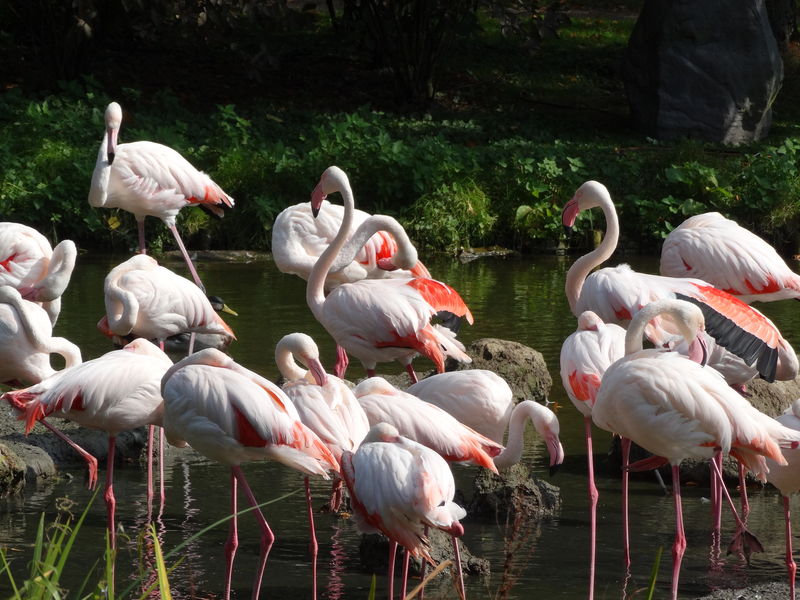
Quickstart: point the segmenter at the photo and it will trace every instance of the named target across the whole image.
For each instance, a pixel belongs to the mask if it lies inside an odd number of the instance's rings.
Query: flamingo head
[[[107,134],[107,149],[108,163],[112,164],[115,156],[119,129],[120,129],[122,118],[122,110],[120,105],[116,102],[111,102],[107,107],[105,113],[105,119]]]
[[[318,183],[312,192],[311,199],[311,208],[312,214],[316,219],[323,201],[326,199],[328,194],[339,192],[349,187],[349,182],[345,173],[338,167],[334,166],[330,166],[323,172]]]
[[[586,310],[578,318],[578,324],[577,331],[596,331],[605,324],[598,315],[592,311]]]
[[[569,234],[573,226],[577,216],[581,211],[593,208],[602,204],[606,201],[610,202],[610,195],[607,188],[603,184],[596,181],[591,180],[584,183],[578,188],[573,196],[565,205],[562,211],[562,224],[565,228],[565,232]]]
[[[392,425],[385,422],[381,422],[372,426],[362,443],[380,442],[395,443],[399,441],[400,437],[399,431]]]

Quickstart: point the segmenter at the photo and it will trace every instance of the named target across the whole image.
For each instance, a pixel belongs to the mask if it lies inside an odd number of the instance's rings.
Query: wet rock
[[[552,380],[543,357],[541,353],[528,346],[512,341],[493,338],[483,338],[474,341],[466,348],[466,352],[473,360],[470,364],[459,363],[451,359],[447,360],[447,370],[476,369],[486,369],[495,372],[506,380],[514,393],[515,401],[530,399],[543,402],[552,388]]]
[[[559,488],[547,482],[533,477],[524,465],[518,464],[502,471],[499,476],[485,469],[479,472],[474,481],[472,497],[467,506],[468,518],[490,518],[499,522],[513,523],[519,517],[527,521],[535,521],[554,516],[560,509],[562,501]]]
[[[784,600],[790,597],[788,583],[784,580],[776,582],[758,584],[740,589],[717,589],[708,595],[697,599],[700,600]]]
[[[9,447],[4,444],[0,443],[0,494],[4,495],[17,493],[24,487],[25,477],[25,464]]]
[[[752,405],[764,413],[774,417],[783,413],[786,408],[788,408],[795,399],[800,398],[800,377],[790,381],[778,381],[770,383],[760,379],[753,380],[747,384],[747,389],[748,399]]]
[[[381,534],[363,534],[359,547],[360,562],[363,569],[368,572],[375,573],[388,573],[389,540]],[[430,529],[428,536],[431,557],[437,565],[446,560],[454,561],[455,556],[453,549],[451,536],[437,529]],[[484,576],[490,574],[490,564],[488,560],[474,556],[460,538],[458,543],[461,560],[462,570],[465,575],[475,575]],[[412,557],[411,561],[410,572],[412,576],[419,576],[420,572],[421,561]],[[401,573],[402,565],[402,552],[398,550],[395,566],[396,574]],[[443,570],[437,578],[451,574],[452,570],[449,566]],[[410,583],[411,588],[420,582]],[[431,573],[431,567],[427,566],[427,572]]]

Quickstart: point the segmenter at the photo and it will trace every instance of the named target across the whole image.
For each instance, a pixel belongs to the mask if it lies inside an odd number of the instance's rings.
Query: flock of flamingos
[[[216,347],[192,352],[195,333],[216,336],[222,348],[235,336],[218,312],[224,305],[207,296],[174,223],[181,207],[195,205],[220,215],[235,202],[221,188],[172,149],[153,142],[117,143],[123,110],[111,102],[89,194],[91,206],[123,209],[135,215],[139,228],[139,253],[110,271],[104,283],[106,312],[97,329],[124,347],[83,363],[79,347],[51,334],[76,260],[76,246],[67,239],[53,249],[41,234],[22,224],[0,223],[0,380],[18,388],[3,395],[30,430],[38,421],[69,442],[88,462],[90,487],[97,485],[97,461],[46,421],[51,415],[109,432],[105,495],[110,542],[115,544],[113,473],[116,434],[149,424],[148,493],[153,498],[152,459],[155,427],[172,445],[187,446],[230,468],[232,520],[225,550],[228,599],[237,544],[237,488],[241,487],[261,530],[261,551],[251,597],[258,598],[273,534],[240,467],[242,462],[270,458],[297,469],[307,476],[332,477],[331,506],[337,509],[346,494],[360,530],[385,534],[391,542],[389,595],[392,599],[394,557],[398,544],[406,550],[402,590],[405,597],[409,555],[431,562],[426,534],[431,526],[452,534],[456,557],[465,510],[453,502],[455,486],[448,462],[469,462],[496,472],[521,459],[521,431],[529,418],[548,447],[551,467],[563,462],[558,421],[550,409],[529,400],[514,406],[508,383],[494,373],[475,369],[444,373],[445,357],[471,362],[455,334],[460,319],[473,320],[467,304],[453,288],[431,278],[401,226],[390,217],[357,212],[347,175],[336,166],[325,169],[308,202],[285,209],[274,224],[273,255],[280,270],[307,278],[307,306],[338,345],[333,374],[323,369],[315,342],[303,333],[288,334],[277,344],[275,359],[285,382],[281,388],[239,364]],[[607,227],[603,243],[571,265],[565,289],[578,329],[563,342],[560,376],[570,398],[585,418],[592,532],[588,597],[593,598],[597,491],[593,479],[591,423],[622,437],[624,495],[629,471],[672,465],[676,521],[671,596],[676,599],[685,544],[678,465],[686,458],[710,459],[713,526],[718,534],[723,505],[733,511],[738,527],[730,549],[747,554],[761,547],[740,518],[722,480],[720,466],[726,453],[738,461],[742,478],[749,472],[774,484],[785,498],[786,559],[792,599],[795,595],[788,496],[800,488],[800,398],[775,420],[756,410],[742,393],[753,377],[788,380],[798,376],[798,357],[774,324],[748,302],[800,298],[800,279],[765,241],[715,212],[692,217],[672,232],[663,245],[661,275],[639,274],[626,265],[594,271],[616,249],[619,231],[617,216],[607,188],[588,180],[565,205],[561,220],[570,228],[580,212],[600,207]],[[144,217],[160,217],[174,235],[194,282],[170,271],[145,254]],[[413,385],[403,392],[374,374],[378,363],[397,360],[405,366]],[[192,334],[188,356],[174,364],[162,350],[167,337]],[[342,381],[351,355],[363,364],[369,377],[353,389]],[[421,354],[433,361],[439,373],[418,382],[411,360]],[[627,464],[631,440],[652,453],[650,458]],[[63,354],[66,366],[58,372],[50,366],[50,353]],[[314,562],[316,555],[311,497],[307,494]],[[339,192],[343,207],[325,200]],[[459,567],[457,592],[465,596]]]

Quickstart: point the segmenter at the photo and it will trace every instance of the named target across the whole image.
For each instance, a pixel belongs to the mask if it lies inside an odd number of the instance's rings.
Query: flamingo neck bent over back
[[[505,449],[493,459],[495,466],[499,469],[504,469],[518,463],[521,459],[524,446],[524,433],[527,420],[530,419],[538,433],[542,436],[547,446],[550,456],[550,465],[551,469],[563,462],[564,452],[559,439],[559,423],[554,413],[544,406],[534,401],[526,400],[519,403],[512,412],[509,424],[508,435]]]
[[[392,267],[411,269],[415,275],[430,276],[426,269],[420,273],[414,272],[418,264],[418,257],[416,249],[411,242],[405,230],[395,218],[385,215],[373,215],[366,219],[342,247],[330,269],[331,272],[336,272],[344,268],[352,262],[362,248],[375,233],[382,230],[390,233],[398,244],[398,250],[391,259],[383,259],[391,261]]]

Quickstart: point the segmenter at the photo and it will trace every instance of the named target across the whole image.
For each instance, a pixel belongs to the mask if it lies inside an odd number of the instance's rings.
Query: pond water
[[[540,257],[532,258],[484,258],[464,264],[439,257],[427,263],[433,275],[458,289],[475,315],[475,325],[463,327],[458,337],[466,343],[485,336],[512,339],[542,351],[554,380],[550,397],[558,413],[567,461],[552,479],[547,474],[546,456],[534,432],[529,427],[524,461],[535,474],[561,488],[563,504],[559,514],[535,527],[507,562],[504,524],[465,520],[465,541],[474,554],[491,560],[492,574],[489,578],[469,577],[466,582],[468,598],[493,597],[504,589],[508,598],[585,598],[587,589],[588,521],[583,420],[564,394],[557,371],[561,343],[576,327],[563,293],[564,277],[573,257]],[[279,273],[268,258],[244,263],[200,261],[197,268],[210,293],[223,297],[240,315],[227,320],[239,337],[229,350],[237,361],[273,380],[277,377],[273,356],[275,343],[286,333],[302,330],[318,340],[325,365],[334,363],[334,345],[305,305],[303,280]],[[643,593],[659,548],[663,547],[657,597],[669,589],[674,521],[673,502],[650,477],[632,482],[630,511],[633,565],[627,574],[622,565],[619,480],[599,476],[596,597],[621,598]],[[689,487],[683,490],[688,547],[681,574],[681,597],[698,597],[718,587],[742,586],[783,577],[783,521],[780,498],[774,489],[751,490],[750,527],[760,538],[767,552],[754,555],[749,566],[732,556],[711,557],[709,490]],[[262,598],[305,597],[310,596],[307,527],[300,474],[271,463],[245,464],[245,472],[260,502],[298,492],[266,507],[264,512],[277,537],[266,568]],[[165,553],[229,512],[229,471],[190,452],[173,451],[166,462],[167,505],[153,516]],[[84,488],[84,468],[76,462],[72,475],[38,487],[30,486],[21,497],[1,500],[0,544],[8,548],[16,581],[24,579],[40,514],[51,522],[61,498],[69,497],[79,512],[92,495]],[[55,332],[79,344],[86,360],[112,349],[94,326],[103,313],[102,281],[107,271],[127,257],[81,255]],[[351,521],[318,513],[319,561],[319,597],[333,599],[368,598],[372,575],[359,567],[359,535]],[[213,598],[222,596],[224,583],[223,547],[228,525],[211,529],[166,562],[182,561],[169,578],[176,598]],[[133,583],[139,561],[146,565],[153,559],[138,554],[137,537],[148,521],[143,466],[128,463],[115,470],[118,519],[127,535],[119,538],[117,593]],[[105,516],[102,497],[98,497],[77,540],[64,585],[75,588],[102,554]],[[248,598],[258,552],[258,530],[249,514],[240,518],[240,547],[234,567],[234,598]],[[793,301],[759,306],[778,323],[793,344],[800,344],[800,319]],[[455,468],[458,484],[469,495],[476,468]],[[595,430],[596,462],[602,462],[611,439],[607,433]],[[652,258],[631,258],[632,267],[655,273],[658,263]],[[429,588],[428,597],[457,597],[447,583]],[[317,507],[326,500],[327,482],[313,483]],[[377,573],[377,597],[385,597],[385,573]],[[382,364],[378,373],[401,373],[399,365]],[[417,359],[414,366],[423,374],[433,367],[424,359]],[[351,362],[350,379],[364,376],[360,365]],[[724,534],[733,533],[732,519],[724,515]],[[8,589],[8,579],[0,575],[0,592]],[[164,263],[183,274],[182,263]]]

